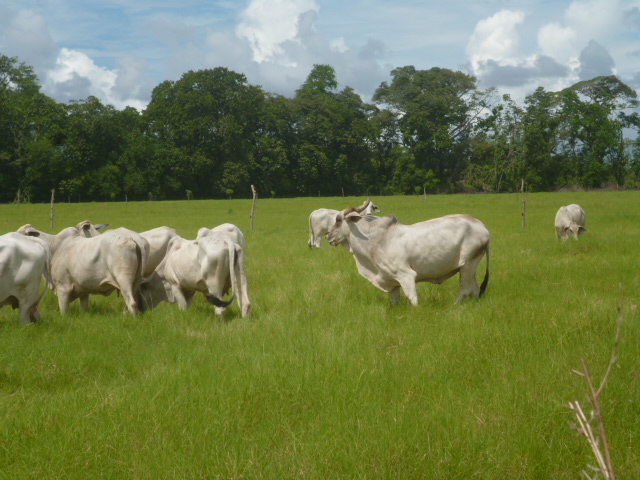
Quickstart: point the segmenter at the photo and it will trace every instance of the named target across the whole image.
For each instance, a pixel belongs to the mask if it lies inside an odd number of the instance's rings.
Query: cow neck
[[[372,227],[372,225],[364,220],[360,220],[359,222],[348,222],[348,226],[350,230],[349,242],[351,249],[354,254],[363,255],[369,257],[372,251],[379,228]]]

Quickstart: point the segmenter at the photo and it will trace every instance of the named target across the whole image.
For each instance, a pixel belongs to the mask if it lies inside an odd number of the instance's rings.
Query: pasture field
[[[186,313],[167,303],[136,318],[126,314],[121,297],[92,297],[89,312],[81,312],[77,301],[71,304],[70,313],[62,318],[52,291],[43,298],[41,322],[20,328],[17,311],[0,308],[0,479],[261,479],[576,479],[594,462],[588,443],[571,428],[574,417],[565,404],[576,399],[588,410],[586,381],[572,373],[584,358],[597,384],[603,378],[614,344],[619,302],[624,319],[617,360],[600,399],[615,473],[619,479],[640,478],[640,331],[637,306],[640,301],[640,191],[527,194],[526,227],[523,231],[519,194],[372,197],[384,214],[393,213],[405,224],[453,213],[468,213],[483,221],[491,233],[491,278],[485,297],[453,305],[458,289],[458,275],[441,285],[418,284],[419,307],[411,307],[403,296],[398,307],[357,273],[353,257],[342,247],[308,250],[308,214],[317,207],[339,208],[362,203],[363,198],[258,199],[254,230],[250,231],[251,200],[56,204],[55,232],[86,219],[141,231],[163,225],[173,226],[184,238],[195,238],[198,228],[232,221],[245,232],[251,316],[243,320],[234,301],[221,321],[200,295]],[[50,205],[0,205],[0,233],[14,231],[26,222],[49,233]],[[578,241],[556,242],[553,223],[558,207],[571,203],[581,204],[587,213],[587,233]],[[484,278],[485,259],[478,269],[479,282]]]

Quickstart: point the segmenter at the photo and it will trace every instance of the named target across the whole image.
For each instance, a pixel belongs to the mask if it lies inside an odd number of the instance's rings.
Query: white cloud
[[[519,11],[502,10],[492,16],[478,22],[473,33],[470,38],[467,47],[467,53],[471,61],[473,69],[476,74],[481,73],[482,65],[485,61],[492,60],[502,64],[513,64],[518,53],[520,38],[516,27],[525,20],[525,14]]]
[[[37,69],[44,66],[52,66],[53,60],[57,54],[58,50],[52,38],[46,22],[43,16],[31,10],[22,10],[14,11],[0,10],[0,52],[5,55],[18,57],[20,61],[26,62],[33,66]]]
[[[583,44],[593,39],[597,39],[601,36],[607,34],[618,25],[620,24],[622,19],[621,15],[620,0],[575,0],[570,4],[565,13],[565,22],[579,33],[579,39]]]
[[[299,19],[301,15],[309,11],[319,11],[319,7],[314,0],[252,0],[248,7],[242,13],[242,22],[236,27],[236,32],[239,37],[248,40],[251,45],[253,53],[253,60],[259,63],[266,61],[276,62],[288,66],[296,66],[288,57],[281,45],[285,42],[297,40],[299,29]]]
[[[96,66],[92,59],[84,53],[66,48],[62,48],[58,56],[55,69],[51,70],[48,75],[51,80],[55,83],[62,83],[71,81],[75,75],[85,78],[96,88],[103,92],[109,91],[115,83],[116,77],[116,73],[110,71],[103,67]]]
[[[104,67],[97,66],[91,58],[84,53],[66,48],[62,48],[57,58],[55,68],[48,71],[45,88],[65,97],[69,100],[76,99],[82,99],[90,95],[95,96],[119,109],[129,106],[142,110],[146,103],[135,98],[135,95],[128,95],[127,90],[140,81],[140,65],[130,58],[121,61],[125,74],[121,76],[120,69],[110,70]]]
[[[335,51],[341,53],[345,53],[348,49],[344,37],[340,37],[330,42],[330,48]]]
[[[572,58],[576,56],[577,50],[576,39],[577,41],[577,33],[573,28],[562,25],[558,23],[550,23],[542,27],[538,33],[538,44],[543,54],[561,62],[567,62]]]

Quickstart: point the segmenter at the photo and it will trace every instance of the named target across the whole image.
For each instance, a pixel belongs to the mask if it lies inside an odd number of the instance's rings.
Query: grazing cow
[[[232,287],[243,317],[248,316],[250,305],[246,284],[243,248],[226,235],[213,231],[196,240],[186,240],[178,236],[174,237],[171,241],[165,257],[153,274],[142,282],[139,295],[140,309],[153,308],[163,301],[178,303],[180,310],[185,310],[191,305],[195,292],[202,292],[209,303],[213,304],[217,315],[221,316],[234,299],[224,301],[223,297]]]
[[[556,237],[566,240],[570,233],[576,240],[585,231],[586,217],[584,210],[578,204],[572,204],[567,206],[562,206],[558,211],[555,218],[555,225]]]
[[[229,223],[225,223],[210,229],[204,227],[200,228],[197,235],[198,240],[205,236],[212,234],[216,235],[221,234],[228,238],[241,248],[237,250],[239,267],[242,273],[240,276],[240,287],[245,296],[242,300],[248,305],[250,305],[247,295],[248,293],[248,287],[245,266],[245,256],[246,246],[244,234],[242,232],[236,225]]]
[[[490,234],[482,222],[468,215],[450,215],[411,225],[402,225],[393,214],[383,217],[361,216],[364,205],[356,208],[350,207],[339,213],[327,239],[332,246],[340,244],[350,247],[360,274],[381,290],[390,293],[391,304],[397,304],[401,288],[412,305],[418,305],[416,282],[426,282],[439,284],[460,272],[460,290],[456,303],[469,296],[478,297],[485,292],[489,279],[489,252]],[[487,257],[486,274],[481,286],[476,285],[476,271],[478,266],[485,253]]]
[[[130,314],[137,315],[137,294],[142,277],[144,263],[142,251],[139,244],[129,236],[118,232],[119,229],[109,231],[96,237],[85,237],[74,227],[68,227],[55,236],[52,248],[51,274],[54,290],[58,298],[61,313],[67,313],[69,303],[80,297],[82,310],[87,310],[90,294],[108,295],[115,290],[119,290]]]
[[[337,210],[322,208],[312,212],[309,218],[309,231],[310,237],[308,244],[310,248],[321,248],[323,237],[328,234],[335,221],[336,217],[340,212]],[[366,206],[362,213],[364,215],[373,215],[373,211],[381,212],[380,208],[368,199],[365,203]]]
[[[142,261],[143,273],[148,270],[148,260],[150,252],[150,243],[138,233],[128,229],[121,227],[108,232],[115,233],[121,236],[130,238],[139,246],[142,256]],[[100,236],[103,229],[109,226],[109,224],[93,224],[88,219],[77,224],[76,227],[68,227],[75,229],[83,238],[92,238]],[[18,233],[29,236],[37,237],[47,242],[53,251],[53,246],[57,241],[58,235],[51,235],[34,228],[31,224],[26,224],[18,229]],[[89,295],[87,294],[79,297],[81,301],[81,305],[84,310],[88,309],[89,301]]]
[[[13,309],[19,308],[19,317],[21,325],[41,319],[38,307],[40,302],[51,283],[50,270],[51,251],[49,245],[44,241],[35,237],[26,237],[21,234],[13,232],[0,236],[0,307],[4,305],[11,305]],[[43,274],[46,282],[42,293],[38,294]]]

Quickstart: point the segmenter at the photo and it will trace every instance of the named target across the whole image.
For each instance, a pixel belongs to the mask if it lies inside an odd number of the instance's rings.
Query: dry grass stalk
[[[588,420],[578,401],[569,402],[568,408],[572,410],[576,416],[578,424],[573,426],[578,432],[586,437],[596,459],[598,467],[589,467],[596,472],[593,477],[583,470],[584,475],[590,479],[595,479],[598,473],[608,480],[615,480],[612,464],[599,402],[599,397],[611,372],[613,366],[617,359],[617,351],[620,339],[621,326],[623,321],[622,310],[622,286],[620,286],[620,296],[618,306],[618,321],[615,341],[610,361],[602,381],[598,389],[596,391],[585,361],[581,358],[582,371],[573,370],[573,372],[585,378],[589,388],[589,399],[593,409]],[[597,435],[593,432],[592,426],[594,419],[597,424]]]

